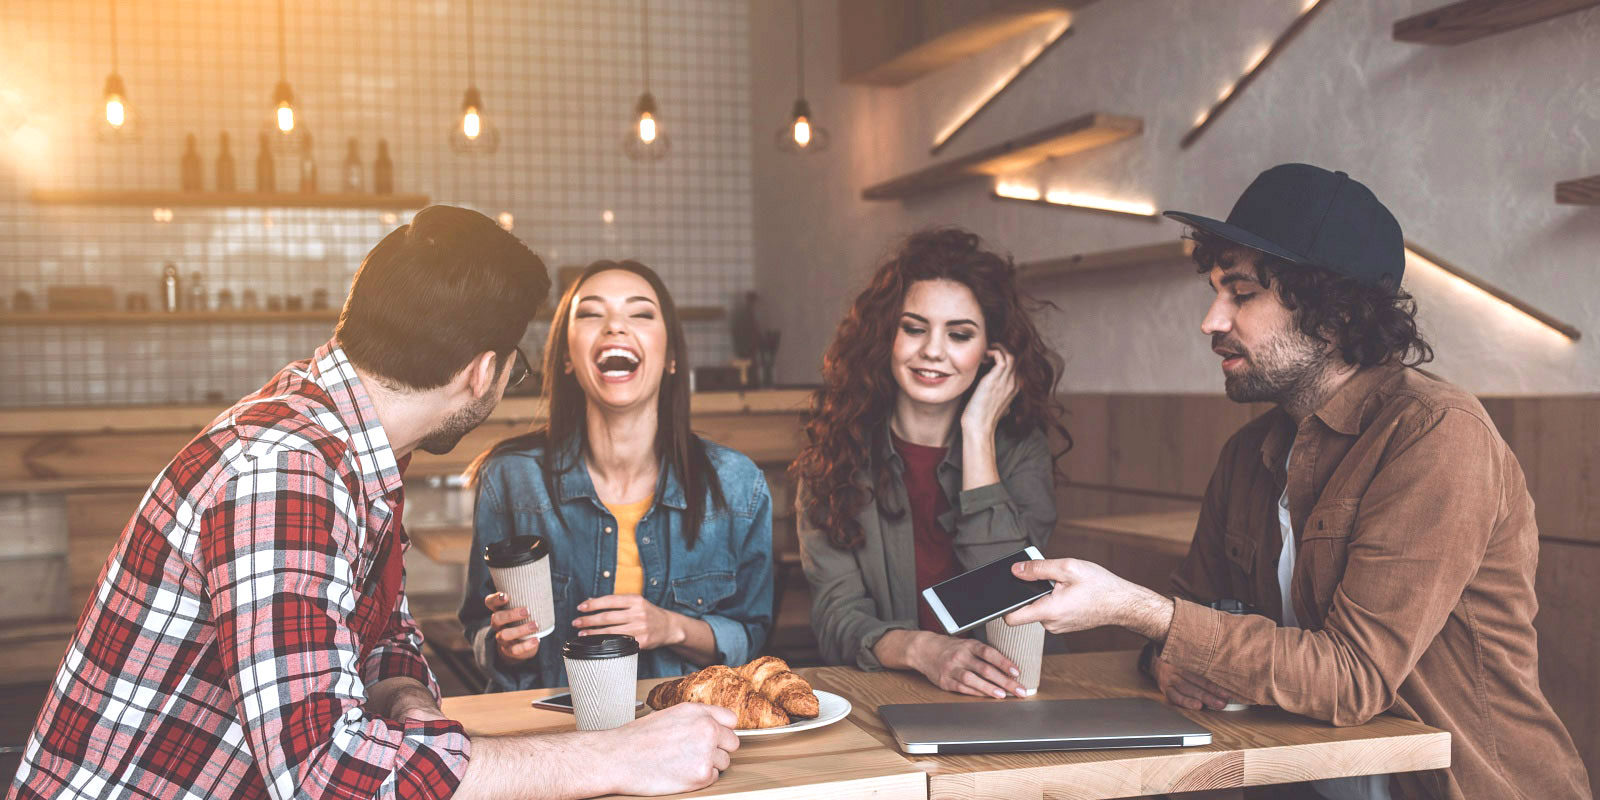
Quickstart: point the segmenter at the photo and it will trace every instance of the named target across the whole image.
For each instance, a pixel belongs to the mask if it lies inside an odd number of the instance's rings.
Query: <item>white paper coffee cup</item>
[[[985,630],[988,643],[1016,664],[1021,674],[1017,679],[1022,685],[1027,696],[1033,696],[1039,688],[1045,632],[1041,623],[1036,622],[1014,627],[1007,624],[1002,617],[986,622]]]
[[[530,611],[530,622],[538,623],[538,630],[533,636],[541,638],[555,630],[555,620],[548,541],[538,536],[516,536],[487,545],[485,551],[485,561],[489,568],[496,589],[507,596],[510,608],[525,607]]]
[[[619,727],[634,720],[637,703],[637,662],[639,647],[634,637],[622,634],[597,634],[569,639],[563,647],[563,657],[573,701],[578,731],[608,730]]]

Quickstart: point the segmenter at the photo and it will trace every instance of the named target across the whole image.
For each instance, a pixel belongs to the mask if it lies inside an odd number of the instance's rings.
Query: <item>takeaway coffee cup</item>
[[[496,588],[507,596],[510,608],[524,607],[529,610],[531,620],[539,625],[534,637],[542,638],[554,630],[555,624],[548,540],[535,536],[515,536],[487,545],[485,559]]]
[[[1012,627],[999,617],[986,623],[985,631],[988,642],[1016,664],[1021,674],[1018,678],[1028,697],[1037,693],[1040,680],[1045,632],[1042,624],[1037,622]]]
[[[597,634],[569,639],[563,647],[563,656],[573,700],[577,729],[581,731],[609,730],[626,724],[635,719],[638,643],[632,636],[621,634]]]

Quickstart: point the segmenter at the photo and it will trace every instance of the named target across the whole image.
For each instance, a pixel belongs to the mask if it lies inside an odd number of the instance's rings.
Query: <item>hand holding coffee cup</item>
[[[527,661],[537,655],[541,638],[537,636],[539,623],[533,620],[530,611],[524,607],[511,607],[509,599],[505,593],[497,591],[484,597],[484,605],[491,613],[489,620],[496,651],[501,658],[511,662]]]
[[[1020,673],[1017,678],[1024,691],[1024,696],[1032,696],[1037,693],[1040,682],[1045,631],[1041,623],[1035,622],[1017,626],[1008,625],[1003,618],[996,618],[985,624],[985,633],[988,643],[1016,665]]]
[[[537,650],[537,645],[530,649],[509,647],[512,643],[545,636],[554,630],[555,618],[550,570],[550,546],[545,538],[534,536],[515,536],[487,545],[484,557],[498,593],[485,599],[485,605],[496,613],[490,618],[495,630],[497,648],[502,654],[519,659],[530,658]],[[515,625],[521,618],[520,611],[527,614],[525,624]],[[503,605],[494,598],[497,594],[506,598]]]

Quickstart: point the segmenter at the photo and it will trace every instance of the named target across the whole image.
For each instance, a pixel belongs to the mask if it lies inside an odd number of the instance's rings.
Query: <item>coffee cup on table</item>
[[[488,544],[485,550],[485,560],[497,590],[505,594],[508,600],[508,608],[526,607],[530,615],[529,621],[537,624],[537,632],[532,635],[540,639],[554,630],[555,622],[548,540],[537,536],[514,536]]]
[[[563,657],[573,701],[578,731],[608,730],[627,724],[635,718],[637,691],[637,661],[639,646],[634,637],[623,634],[595,634],[568,639],[563,648]]]
[[[1022,685],[1027,696],[1033,696],[1039,688],[1045,632],[1042,624],[1037,622],[1016,626],[1008,625],[1002,617],[986,622],[985,631],[988,643],[1016,664],[1020,673],[1017,679]]]

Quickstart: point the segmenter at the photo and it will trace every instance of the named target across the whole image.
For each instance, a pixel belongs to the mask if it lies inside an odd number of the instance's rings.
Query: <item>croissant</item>
[[[647,703],[652,709],[659,710],[679,703],[690,702],[720,706],[734,711],[737,716],[736,728],[749,729],[777,727],[789,724],[790,720],[786,713],[754,688],[751,682],[724,665],[714,665],[682,678],[661,684],[652,689],[647,698]]]
[[[803,718],[816,718],[819,714],[819,704],[818,699],[810,684],[803,678],[790,670],[788,664],[782,659],[771,656],[764,656],[733,670],[738,674],[749,680],[759,692],[781,708],[792,717]]]

